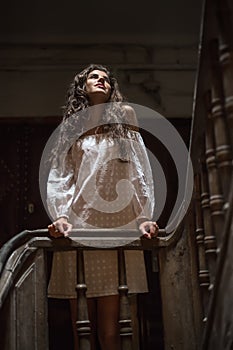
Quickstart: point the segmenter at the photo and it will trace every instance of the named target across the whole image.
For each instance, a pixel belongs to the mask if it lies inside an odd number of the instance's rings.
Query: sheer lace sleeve
[[[153,219],[155,201],[154,194],[154,181],[152,172],[146,148],[142,139],[140,133],[136,132],[136,137],[137,143],[134,143],[134,151],[133,149],[135,167],[134,167],[132,172],[131,177],[135,190],[133,200],[133,205],[135,213],[136,220],[138,224],[144,221]]]
[[[70,150],[64,156],[60,156],[58,160],[54,161],[50,170],[48,179],[47,188],[47,206],[50,214],[53,219],[54,220],[60,217],[64,217],[69,218],[70,210],[73,201],[75,190],[75,183],[76,183],[78,160],[81,156],[81,151],[77,152],[77,144],[76,144],[70,148]]]

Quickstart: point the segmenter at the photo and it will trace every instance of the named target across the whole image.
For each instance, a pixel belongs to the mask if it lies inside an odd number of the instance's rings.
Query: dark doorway
[[[0,120],[0,179],[1,183],[0,198],[0,206],[1,218],[0,229],[1,231],[0,246],[12,236],[25,229],[30,229],[45,228],[50,221],[44,208],[41,200],[39,188],[39,166],[42,153],[47,140],[58,123],[58,118],[24,118],[6,118]]]

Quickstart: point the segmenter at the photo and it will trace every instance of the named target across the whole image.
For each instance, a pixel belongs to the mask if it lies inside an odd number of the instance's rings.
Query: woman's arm
[[[152,221],[148,219],[149,218],[143,216],[143,212],[138,215],[136,222],[137,220],[138,227],[144,237],[150,239],[153,237],[157,237],[159,231],[159,227],[155,221]],[[124,107],[126,111],[126,118],[128,123],[134,126],[138,127],[138,131],[139,130],[137,116],[134,110],[131,106],[127,105],[124,106]],[[141,182],[135,181],[137,182],[133,184],[136,186],[136,191],[140,192],[139,183]],[[138,211],[136,208],[141,207],[136,204],[135,203],[135,209],[136,213]],[[153,194],[152,195],[151,193],[150,198],[152,198]],[[144,144],[141,146],[145,148]],[[148,162],[147,166],[150,166]]]
[[[47,186],[47,203],[50,214],[54,219],[52,224],[48,225],[49,232],[51,236],[55,238],[63,236],[67,237],[73,226],[68,222],[69,218],[69,213],[72,202],[75,189],[75,167],[73,162],[72,151],[72,147],[64,157],[64,159],[60,159],[59,163],[55,166],[53,165],[50,171]]]

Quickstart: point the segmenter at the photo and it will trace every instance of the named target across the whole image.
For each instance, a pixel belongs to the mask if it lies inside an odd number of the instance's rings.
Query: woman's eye
[[[94,74],[92,75],[87,79],[98,79],[101,77],[97,74]],[[110,83],[110,79],[106,76],[107,77],[102,77],[109,85]]]
[[[98,79],[98,75],[91,75],[90,78],[93,79]]]
[[[109,84],[110,84],[110,79],[107,77],[105,77],[105,81]]]

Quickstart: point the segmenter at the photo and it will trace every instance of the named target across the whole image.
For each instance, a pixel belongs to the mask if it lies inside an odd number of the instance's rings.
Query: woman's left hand
[[[149,239],[153,238],[158,236],[159,228],[159,227],[155,221],[145,221],[139,225],[139,229],[144,237],[148,238]]]
[[[50,236],[54,238],[64,237],[68,237],[70,232],[72,228],[72,226],[65,217],[61,217],[52,223],[53,224],[48,225],[48,228]]]

